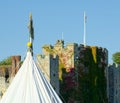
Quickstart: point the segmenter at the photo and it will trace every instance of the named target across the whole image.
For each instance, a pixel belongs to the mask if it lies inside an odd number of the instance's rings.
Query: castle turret
[[[14,77],[18,71],[20,67],[21,56],[12,56],[12,70],[11,77]]]

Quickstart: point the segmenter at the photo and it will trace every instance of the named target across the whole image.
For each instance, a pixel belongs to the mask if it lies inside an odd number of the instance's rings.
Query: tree
[[[12,63],[11,57],[9,57],[5,59],[1,61],[0,60],[0,65],[11,65]]]
[[[117,53],[114,53],[112,58],[114,63],[119,64],[120,64],[120,52],[115,52]]]

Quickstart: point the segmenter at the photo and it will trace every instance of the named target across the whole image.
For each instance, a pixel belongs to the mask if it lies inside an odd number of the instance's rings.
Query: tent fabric
[[[3,96],[0,102],[1,103],[62,103],[61,99],[59,97],[52,87],[51,85],[46,79],[40,69],[39,69],[34,61],[33,56],[32,58],[31,51],[30,53],[28,50],[27,55],[23,63],[23,64],[14,78],[12,82],[8,88],[6,92]]]

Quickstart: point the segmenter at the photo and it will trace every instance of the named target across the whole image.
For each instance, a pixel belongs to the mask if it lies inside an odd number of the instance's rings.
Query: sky
[[[63,33],[63,38],[65,42],[65,44],[68,43],[72,43],[83,44],[84,24],[84,12],[85,10],[87,16],[86,31],[86,44],[90,46],[96,46],[100,47],[105,48],[108,50],[109,63],[112,63],[112,54],[113,54],[120,51],[120,45],[119,47],[120,41],[120,4],[120,0],[1,0],[0,3],[0,61],[10,56],[15,55],[21,55],[23,59],[26,55],[28,38],[29,36],[28,24],[29,22],[29,15],[31,12],[33,17],[34,33],[35,37],[34,42],[34,54],[42,54],[42,46],[46,44],[49,44],[54,45],[58,39],[62,39],[62,31]]]

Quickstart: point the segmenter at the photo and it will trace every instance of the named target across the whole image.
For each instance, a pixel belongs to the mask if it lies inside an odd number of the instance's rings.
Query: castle
[[[69,43],[64,46],[64,41],[62,40],[57,40],[57,41],[54,46],[48,45],[44,45],[42,48],[43,54],[41,55],[37,55],[38,63],[43,72],[46,77],[50,82],[58,94],[61,95],[64,100],[68,102],[73,101],[79,102],[82,103],[86,102],[87,103],[107,103],[107,83],[105,69],[107,68],[108,62],[108,53],[107,49],[95,46],[89,46],[79,45],[75,43]]]
[[[90,103],[108,103],[107,96],[107,84],[106,73],[105,71],[107,67],[108,63],[108,53],[107,49],[95,46],[89,46],[79,45],[76,43],[69,43],[65,46],[63,40],[57,40],[57,41],[54,46],[48,45],[44,45],[42,48],[43,54],[38,54],[37,57],[37,63],[40,68],[47,79],[52,85],[56,92],[59,94],[63,101],[67,102],[71,102]],[[12,56],[12,65],[0,67],[0,93],[1,97],[2,95],[5,91],[9,85],[11,80],[12,80],[19,69],[20,67],[20,63],[21,57],[19,56]]]

